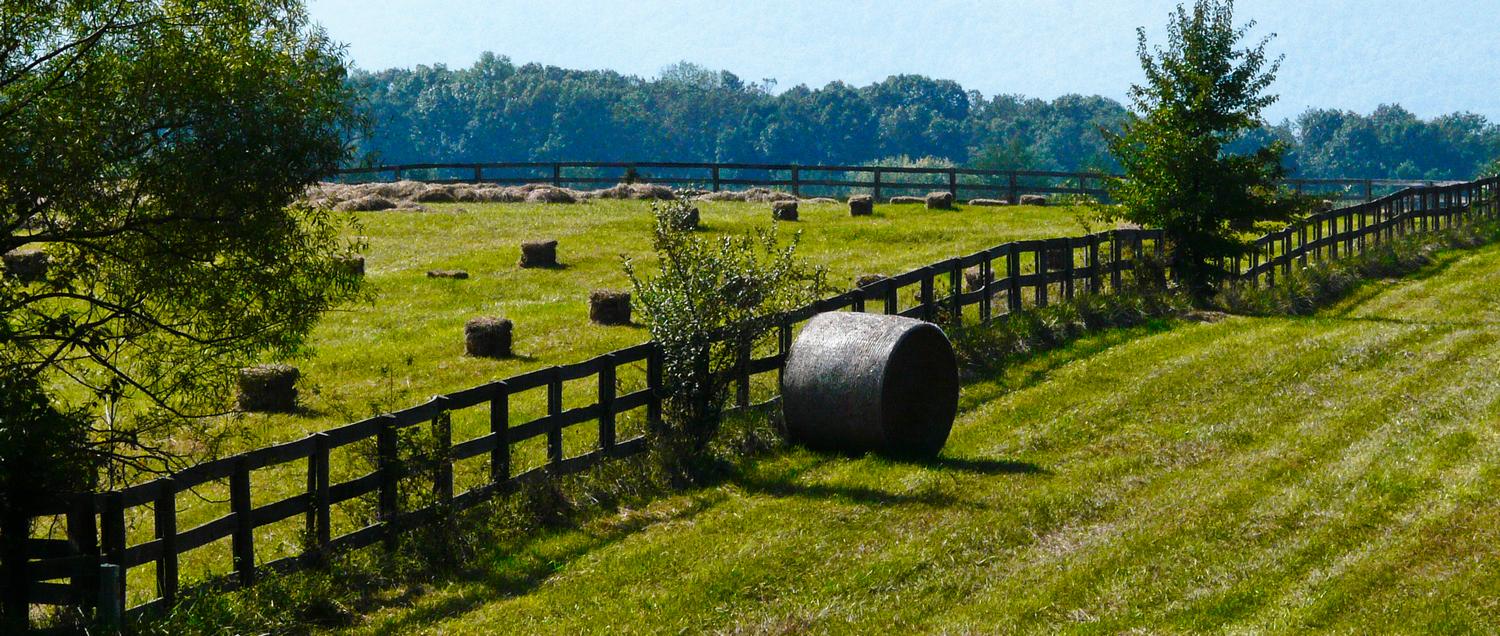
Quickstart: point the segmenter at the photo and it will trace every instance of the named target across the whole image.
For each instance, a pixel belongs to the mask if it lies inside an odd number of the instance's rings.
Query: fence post
[[[310,502],[306,520],[307,535],[312,544],[306,551],[312,561],[320,563],[324,561],[331,538],[331,519],[329,483],[331,448],[330,438],[325,432],[318,432],[313,435],[313,453],[309,456],[308,479],[308,494]]]
[[[1007,303],[1009,313],[1015,313],[1020,311],[1022,307],[1022,293],[1020,265],[1020,256],[1016,243],[1009,243],[1006,255],[1007,259],[1007,269],[1009,282]]]
[[[981,324],[990,322],[992,315],[992,296],[991,289],[993,278],[992,254],[986,251],[983,259],[979,265],[980,296],[979,313],[979,320]]]
[[[963,288],[963,273],[960,260],[952,259],[949,274],[950,283],[952,320],[952,327],[957,330],[962,324],[963,304],[962,300]]]
[[[948,189],[952,197],[956,200],[958,197],[957,174],[955,169],[951,168],[947,170],[948,184]]]
[[[1049,245],[1044,241],[1033,252],[1037,278],[1036,305],[1045,308],[1048,304],[1048,294],[1049,290],[1047,254]]]
[[[377,439],[377,464],[379,473],[378,508],[378,518],[383,527],[385,549],[392,552],[396,547],[395,521],[399,512],[398,491],[400,474],[398,447],[397,418],[393,415],[381,416]]]
[[[123,495],[117,491],[104,494],[101,518],[101,550],[104,560],[118,566],[118,577],[115,582],[116,594],[113,604],[118,608],[123,608],[128,585],[124,560],[127,541]]]
[[[921,313],[923,321],[933,322],[935,318],[934,285],[935,271],[930,267],[923,269],[923,276],[920,282],[920,291]]]
[[[721,188],[721,183],[720,168],[717,164],[711,167],[712,192],[718,192]]]
[[[170,476],[158,480],[159,488],[154,507],[154,535],[160,546],[160,554],[156,564],[157,589],[166,606],[170,607],[176,602],[178,587],[178,559],[177,548],[176,483]]]
[[[562,427],[558,419],[562,411],[563,385],[560,367],[553,367],[551,375],[547,385],[547,413],[549,420],[546,437],[548,464],[555,465],[561,463],[563,459],[563,448]]]
[[[1066,246],[1066,253],[1067,257],[1064,265],[1065,278],[1063,289],[1064,298],[1068,300],[1073,300],[1075,293],[1076,255],[1076,249],[1075,240],[1071,237],[1063,239]]]
[[[1102,281],[1102,277],[1100,272],[1099,245],[1101,236],[1098,233],[1089,235],[1088,239],[1087,250],[1088,266],[1090,271],[1089,278],[1089,289],[1091,293],[1096,294],[1101,293]]]
[[[1008,171],[1008,196],[1010,203],[1014,205],[1019,203],[1019,197],[1018,178],[1015,171]]]
[[[662,355],[659,346],[653,346],[648,354],[647,363],[647,388],[648,392],[647,413],[648,427],[654,431],[659,431],[663,428],[662,415],[662,393],[664,389],[663,364]]]
[[[736,407],[747,408],[750,404],[751,377],[750,373],[751,343],[740,343],[737,352],[737,367],[738,373],[736,391]]]
[[[113,563],[101,563],[99,567],[95,622],[100,633],[107,635],[118,634],[123,626],[124,594],[124,567]]]
[[[1111,246],[1110,269],[1112,291],[1118,292],[1122,285],[1121,256],[1121,244],[1118,230],[1111,230],[1109,238]]]
[[[801,197],[800,188],[800,168],[795,165],[791,167],[791,183],[793,196]]]
[[[497,486],[510,478],[510,447],[508,426],[509,396],[508,385],[501,380],[492,385],[494,390],[490,402],[490,431],[495,440],[495,445],[490,452],[490,485]]]
[[[1373,200],[1373,182],[1370,178],[1363,181],[1364,196],[1364,200],[1368,202]]]
[[[887,315],[897,315],[899,312],[899,305],[898,288],[893,279],[888,278],[883,280],[884,306],[884,313]]]
[[[616,443],[616,439],[614,402],[616,397],[616,379],[617,357],[613,352],[603,356],[604,365],[598,376],[598,403],[600,411],[599,418],[599,448],[606,453],[613,449]]]
[[[479,183],[483,181],[483,177],[482,174],[483,170],[482,166],[476,166],[473,168],[474,174],[473,178],[475,183]]]
[[[452,453],[452,432],[451,413],[446,408],[434,418],[432,424],[437,454],[433,488],[438,505],[443,514],[450,514],[454,490],[454,473]]]
[[[67,536],[78,548],[81,554],[91,558],[89,563],[78,576],[73,577],[72,582],[74,597],[86,604],[97,590],[98,583],[96,579],[99,553],[99,546],[94,503],[95,497],[91,492],[74,496],[67,518]]]
[[[551,167],[552,169],[552,185],[555,187],[561,187],[561,167],[560,163],[553,163]]]
[[[234,567],[241,584],[245,586],[251,586],[255,580],[255,560],[250,473],[248,460],[243,455],[235,461],[233,472],[230,478],[230,489],[231,507],[234,518],[234,525],[231,538]]]
[[[881,198],[881,179],[882,173],[881,169],[877,167],[872,170],[873,178],[873,193],[872,197],[878,202]]]

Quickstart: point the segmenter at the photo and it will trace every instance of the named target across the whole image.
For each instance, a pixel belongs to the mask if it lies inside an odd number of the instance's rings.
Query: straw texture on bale
[[[6,253],[1,257],[5,270],[5,275],[23,282],[35,282],[45,279],[50,265],[50,257],[47,253],[39,251],[22,251],[18,250]]]
[[[1048,202],[1045,196],[1032,194],[1020,196],[1020,205],[1037,206],[1044,206],[1048,204]]]
[[[926,195],[924,202],[927,209],[935,209],[944,210],[953,208],[954,200],[953,194],[949,192],[933,192]]]
[[[976,198],[968,201],[968,205],[974,206],[989,207],[1006,206],[1010,205],[1009,201],[1001,199]]]
[[[241,411],[250,412],[291,412],[296,410],[298,393],[295,386],[300,374],[296,367],[280,364],[247,367],[238,372],[238,406]]]
[[[491,317],[481,317],[468,320],[464,326],[466,354],[473,357],[502,358],[510,356],[512,352],[513,322],[507,319]]]
[[[399,207],[394,201],[377,195],[368,195],[342,201],[336,205],[335,209],[339,211],[367,212],[389,210]]]
[[[956,413],[959,389],[956,356],[945,334],[936,325],[902,317],[854,312],[827,312],[812,318],[791,346],[782,379],[782,405],[787,435],[794,441],[815,449],[852,453],[874,452],[893,456],[930,457],[937,455],[947,441]]]
[[[789,201],[774,201],[772,205],[773,219],[783,221],[797,221],[799,217],[798,204],[794,199]]]
[[[525,200],[527,203],[538,203],[569,204],[576,203],[579,199],[571,192],[565,189],[546,186],[531,189],[527,194]]]
[[[631,323],[631,296],[630,292],[607,290],[593,290],[589,296],[589,317],[592,322],[602,325],[627,325]]]
[[[868,195],[854,195],[849,198],[848,203],[851,216],[864,216],[873,214],[874,200],[872,196]]]
[[[521,244],[521,255],[518,265],[522,268],[549,268],[558,266],[557,253],[558,240],[540,240],[536,241],[526,241]]]

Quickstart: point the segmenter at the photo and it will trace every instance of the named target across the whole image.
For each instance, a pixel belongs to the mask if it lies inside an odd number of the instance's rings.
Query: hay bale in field
[[[363,277],[366,272],[366,261],[364,255],[342,255],[335,258],[335,263],[339,270],[351,276]]]
[[[1049,203],[1047,199],[1044,195],[1029,194],[1025,195],[1020,195],[1019,204],[1025,206],[1045,206]]]
[[[586,198],[597,199],[627,199],[631,198],[631,189],[630,184],[621,183],[611,187],[589,191],[584,193]]]
[[[866,288],[880,283],[890,278],[881,274],[864,274],[857,277],[854,282],[855,288]]]
[[[536,241],[526,241],[521,244],[521,256],[517,266],[523,268],[554,268],[558,266],[557,255],[558,240],[540,240]]]
[[[932,192],[925,196],[924,201],[926,208],[932,210],[945,210],[953,208],[954,200],[954,195],[950,192]]]
[[[592,322],[602,325],[629,325],[631,321],[631,296],[630,292],[607,290],[592,290],[589,295],[589,317]]]
[[[10,277],[25,283],[42,281],[46,278],[50,265],[50,257],[46,252],[31,250],[15,250],[0,256],[3,261],[6,276]]]
[[[392,182],[381,182],[355,185],[352,189],[357,192],[359,196],[373,196],[395,200],[411,200],[421,193],[426,191],[430,186],[423,182],[407,180]]]
[[[469,273],[464,270],[431,270],[426,273],[427,278],[444,279],[450,279],[461,280],[469,278]]]
[[[913,196],[894,196],[889,199],[889,203],[894,204],[925,204],[925,198]]]
[[[806,204],[815,205],[836,205],[840,203],[837,199],[826,197],[816,197],[814,198],[802,199],[801,202]]]
[[[745,194],[741,192],[727,191],[705,193],[694,197],[694,200],[703,201],[737,201],[741,202],[745,201]]]
[[[798,204],[794,199],[790,201],[776,201],[772,202],[773,219],[780,221],[797,221],[799,217]]]
[[[422,203],[450,203],[458,201],[457,192],[458,188],[452,186],[432,185],[426,189],[413,195],[407,200]]]
[[[964,270],[964,274],[966,290],[971,292],[980,290],[987,284],[994,281],[993,272],[989,272],[988,275],[982,275],[980,266],[974,266]]]
[[[848,203],[851,216],[864,216],[873,214],[874,199],[869,195],[854,195],[849,198]]]
[[[512,355],[512,342],[513,322],[507,319],[492,317],[480,317],[468,320],[464,326],[466,354],[473,357],[502,358]]]
[[[397,204],[391,200],[377,195],[367,195],[343,201],[335,206],[334,210],[345,212],[365,212],[391,210],[397,208]]]
[[[629,186],[630,194],[631,198],[641,200],[676,200],[677,196],[670,187],[658,184],[642,183],[636,183]]]
[[[987,207],[1006,206],[1010,205],[1009,201],[1001,199],[976,198],[968,201],[968,205],[974,206]]]
[[[297,368],[282,364],[252,366],[238,371],[238,409],[247,412],[295,412],[298,394],[295,385],[300,375]]]
[[[548,186],[543,186],[529,189],[524,200],[528,203],[571,204],[578,202],[578,198],[570,190]],[[522,186],[525,188],[530,186]]]
[[[790,347],[782,377],[782,410],[788,438],[815,449],[853,453],[874,452],[895,456],[936,457],[948,438],[956,412],[959,393],[958,367],[954,351],[946,335],[936,325],[903,317],[854,312],[826,312],[813,317]]]
[[[503,187],[485,187],[476,189],[471,193],[472,200],[467,202],[490,203],[517,203],[525,200],[525,194],[515,188]]]
[[[749,202],[758,203],[784,201],[796,201],[798,197],[786,192],[770,190],[765,188],[752,188],[744,192],[744,201]]]

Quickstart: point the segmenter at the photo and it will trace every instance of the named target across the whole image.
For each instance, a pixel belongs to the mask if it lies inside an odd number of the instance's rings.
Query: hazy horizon
[[[443,64],[453,68],[469,67],[486,50],[515,61],[653,77],[664,67],[682,61],[731,72],[750,82],[774,78],[780,91],[802,83],[817,88],[835,80],[863,86],[903,72],[953,80],[984,95],[1017,94],[1048,100],[1067,94],[1102,95],[1124,102],[1127,88],[1142,78],[1135,52],[1135,27],[1144,26],[1153,45],[1159,42],[1174,1],[1124,3],[1083,0],[928,1],[918,5],[886,1],[834,2],[768,0],[724,5],[677,0],[653,0],[624,4],[599,0],[551,2],[453,0],[438,6],[406,0],[310,0],[309,13],[337,40],[348,44],[351,61],[364,70]],[[1488,20],[1462,20],[1493,13],[1479,0],[1443,3],[1444,11],[1402,11],[1410,2],[1334,0],[1317,8],[1318,22],[1309,21],[1309,11],[1293,0],[1243,0],[1237,4],[1237,21],[1257,20],[1249,39],[1276,32],[1269,51],[1287,56],[1273,90],[1282,98],[1266,112],[1272,123],[1294,117],[1309,108],[1331,108],[1367,113],[1382,104],[1399,104],[1424,119],[1466,110],[1500,123],[1500,98],[1489,86],[1500,77],[1500,39]],[[1335,32],[1356,33],[1361,37],[1337,37]]]

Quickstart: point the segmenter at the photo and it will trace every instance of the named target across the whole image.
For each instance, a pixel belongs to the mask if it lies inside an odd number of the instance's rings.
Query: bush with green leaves
[[[659,260],[659,270],[649,275],[628,258],[623,262],[644,322],[663,353],[665,420],[671,430],[699,447],[710,441],[717,427],[727,391],[745,352],[764,345],[777,324],[779,314],[805,306],[827,290],[824,270],[805,264],[796,254],[800,232],[783,244],[776,224],[752,234],[707,238],[686,229],[680,221],[689,206],[683,202],[654,203],[653,248]]]

